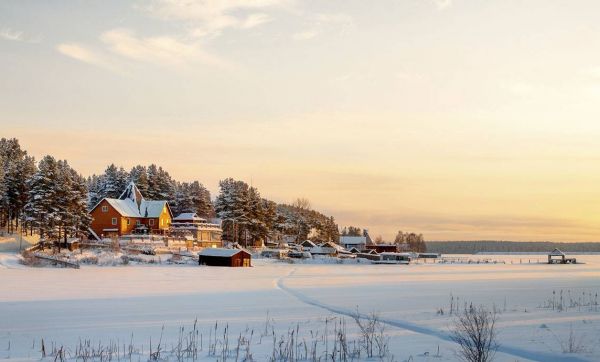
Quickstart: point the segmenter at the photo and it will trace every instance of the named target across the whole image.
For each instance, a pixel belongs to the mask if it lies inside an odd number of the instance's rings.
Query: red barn
[[[91,225],[91,229],[100,237],[119,236],[129,234],[136,232],[141,233],[163,233],[169,229],[173,215],[167,201],[157,200],[146,200],[132,181],[118,199],[110,198],[104,198],[89,211],[92,218]]]

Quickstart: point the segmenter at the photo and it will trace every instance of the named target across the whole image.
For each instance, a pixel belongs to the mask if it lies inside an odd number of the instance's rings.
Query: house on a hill
[[[167,201],[163,200],[146,200],[132,181],[118,199],[110,198],[104,198],[94,206],[90,212],[92,219],[90,227],[98,236],[105,237],[118,236],[136,233],[148,233],[161,234],[166,232],[169,228],[173,218],[173,214]]]

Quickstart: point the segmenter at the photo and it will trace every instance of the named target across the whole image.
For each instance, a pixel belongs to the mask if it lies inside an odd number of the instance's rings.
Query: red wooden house
[[[167,201],[157,200],[146,200],[132,181],[118,199],[110,198],[104,198],[89,211],[92,218],[91,224],[91,228],[98,236],[103,237],[118,236],[135,233],[163,233],[169,229],[173,215]]]

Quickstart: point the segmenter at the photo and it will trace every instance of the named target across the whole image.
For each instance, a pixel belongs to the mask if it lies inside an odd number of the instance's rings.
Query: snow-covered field
[[[359,339],[352,315],[358,308],[362,313],[377,312],[386,328],[389,349],[395,361],[454,361],[456,346],[447,338],[453,317],[449,313],[450,299],[462,306],[466,302],[484,305],[499,312],[499,361],[599,361],[600,355],[600,308],[581,304],[594,304],[600,289],[600,255],[576,256],[586,264],[572,265],[527,264],[541,256],[492,256],[507,264],[420,264],[416,265],[308,264],[293,264],[268,260],[254,260],[254,268],[224,268],[189,266],[132,265],[112,267],[84,266],[80,270],[52,268],[30,268],[19,265],[16,254],[0,253],[0,359],[40,360],[42,338],[49,359],[53,348],[63,347],[67,357],[76,355],[79,344],[119,349],[120,356],[132,346],[134,360],[149,360],[150,341],[155,352],[164,325],[161,344],[168,350],[161,355],[173,360],[180,334],[186,336],[197,317],[202,350],[198,352],[198,359],[204,361],[223,360],[220,352],[225,340],[224,328],[228,328],[231,361],[236,360],[236,349],[240,335],[251,340],[251,353],[255,361],[267,361],[273,353],[273,337],[280,347],[296,334],[296,352],[303,355],[305,346],[316,345],[321,360],[336,347],[334,331],[343,319],[349,340]],[[563,353],[570,337],[579,347],[577,353]],[[562,294],[563,311],[544,307],[551,301],[559,302]],[[216,345],[217,356],[209,356],[211,345]],[[213,335],[217,321],[217,343]],[[484,260],[490,256],[473,256]],[[238,352],[240,361],[245,352]]]

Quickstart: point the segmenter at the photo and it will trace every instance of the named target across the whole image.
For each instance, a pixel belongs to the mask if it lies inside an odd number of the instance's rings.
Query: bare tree
[[[310,201],[306,198],[299,197],[301,198],[297,198],[291,205],[300,209],[309,210],[311,209],[311,205]]]
[[[474,307],[471,305],[456,316],[454,328],[451,333],[451,339],[459,345],[458,356],[463,360],[469,362],[488,362],[493,360],[496,351],[498,347],[496,340],[497,334],[495,326],[497,319],[497,315],[493,312],[488,311],[484,306]]]

